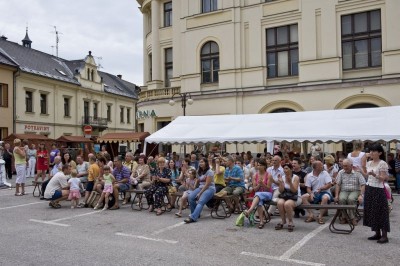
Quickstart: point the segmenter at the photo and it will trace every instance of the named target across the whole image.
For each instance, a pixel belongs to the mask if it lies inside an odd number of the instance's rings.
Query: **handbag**
[[[386,198],[387,200],[388,198],[388,200],[392,198],[391,193],[390,194],[388,187],[387,189],[386,185],[384,185],[384,190]]]
[[[285,189],[282,193],[280,193],[278,197],[283,199],[286,200],[290,200],[297,201],[298,197],[298,195],[294,193],[289,189]]]

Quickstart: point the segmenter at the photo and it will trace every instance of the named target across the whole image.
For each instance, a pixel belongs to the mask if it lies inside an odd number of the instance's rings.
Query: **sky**
[[[90,50],[97,63],[102,65],[101,71],[117,75],[121,74],[123,79],[141,86],[143,82],[142,57],[143,52],[142,17],[137,0],[0,0],[0,35],[6,36],[8,40],[20,44],[25,35],[27,24],[29,37],[32,41],[32,48],[50,54],[56,54],[56,38],[54,25],[59,33],[59,57],[70,60],[84,59]]]

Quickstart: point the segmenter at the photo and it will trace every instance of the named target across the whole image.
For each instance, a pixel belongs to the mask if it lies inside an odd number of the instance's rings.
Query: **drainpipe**
[[[19,75],[20,77],[20,70],[18,70],[13,72],[13,133],[16,133],[16,100],[16,85],[17,81],[16,79]]]

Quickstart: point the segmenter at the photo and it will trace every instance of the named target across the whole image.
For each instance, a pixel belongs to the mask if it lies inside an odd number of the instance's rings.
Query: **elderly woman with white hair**
[[[13,153],[15,160],[15,167],[17,175],[16,180],[16,187],[15,196],[20,196],[25,195],[25,191],[26,173],[25,175],[26,169],[26,155],[25,148],[21,146],[21,140],[19,139],[15,139],[14,142],[14,148]],[[21,191],[20,193],[20,189],[21,187]]]

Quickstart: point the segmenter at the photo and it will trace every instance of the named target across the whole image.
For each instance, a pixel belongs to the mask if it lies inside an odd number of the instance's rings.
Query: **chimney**
[[[7,40],[8,38],[6,36],[2,35],[0,38],[3,40]]]
[[[118,78],[122,79],[122,75],[120,74],[117,75]]]
[[[92,52],[90,50],[89,52],[89,56],[92,56]]]

